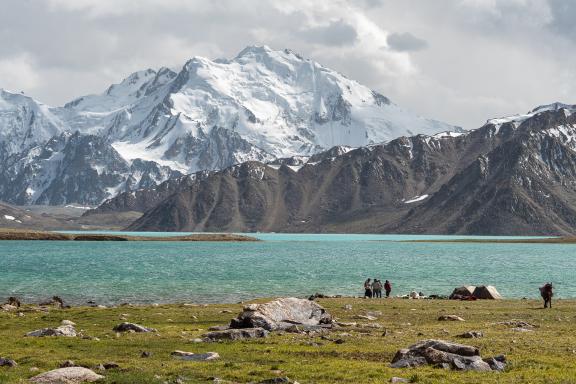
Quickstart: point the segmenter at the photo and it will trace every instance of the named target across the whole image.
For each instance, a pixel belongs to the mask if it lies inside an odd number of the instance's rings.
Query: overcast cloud
[[[192,56],[233,57],[247,45],[266,44],[276,49],[290,48],[367,85],[392,99],[396,103],[419,114],[469,128],[479,127],[488,118],[525,112],[539,105],[559,101],[576,104],[576,1],[564,0],[278,0],[0,0],[0,87],[23,92],[48,104],[59,105],[84,94],[99,92],[136,70],[166,66],[178,69]]]

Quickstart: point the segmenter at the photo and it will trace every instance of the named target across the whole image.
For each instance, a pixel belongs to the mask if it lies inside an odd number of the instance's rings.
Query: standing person
[[[365,298],[372,298],[372,290],[371,279],[369,278],[365,281],[364,285],[365,293]]]
[[[374,282],[372,286],[373,290],[373,297],[380,298],[382,297],[382,282],[378,279],[374,279]]]
[[[384,286],[386,298],[388,298],[391,292],[392,288],[391,283],[387,280],[386,279]]]

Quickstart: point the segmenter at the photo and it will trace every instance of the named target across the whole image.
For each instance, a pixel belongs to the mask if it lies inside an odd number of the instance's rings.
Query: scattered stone
[[[342,307],[342,308],[347,311],[349,311],[353,309],[352,305],[351,304],[347,304]]]
[[[234,313],[230,310],[222,310],[219,312],[224,314],[227,313]]]
[[[17,366],[17,364],[14,360],[6,358],[0,357],[0,367],[13,367]]]
[[[224,331],[229,329],[229,326],[225,325],[221,325],[217,326],[213,326],[208,328],[209,331]]]
[[[243,329],[229,329],[221,331],[215,331],[207,333],[203,335],[204,341],[234,340],[240,340],[256,338],[263,338],[268,336],[269,332],[262,328],[247,328]]]
[[[0,306],[0,309],[6,312],[10,312],[15,311],[19,308],[15,306],[10,304],[4,304]]]
[[[360,324],[359,326],[362,328],[381,329],[384,328],[382,324],[376,323],[370,323],[366,324]]]
[[[170,354],[174,357],[182,360],[191,361],[208,361],[218,359],[220,358],[219,354],[215,352],[210,352],[197,354],[189,352],[179,351],[175,351]]]
[[[345,342],[345,340],[340,338],[341,339],[338,339],[334,340],[334,343],[337,344],[344,344]]]
[[[296,324],[307,325],[332,324],[332,316],[321,306],[313,301],[295,298],[283,298],[263,304],[251,304],[244,307],[244,311],[235,319],[231,321],[230,328],[263,328],[269,331],[282,330]]]
[[[377,320],[377,317],[372,316],[368,315],[356,315],[355,318],[360,319],[371,321]]]
[[[109,362],[102,364],[105,370],[116,369],[120,368],[119,364],[118,364],[114,362]]]
[[[61,309],[67,307],[69,308],[69,306],[65,306],[63,301],[60,297],[56,296],[53,296],[51,300],[40,304],[42,306],[55,306]]]
[[[397,377],[393,377],[388,381],[391,383],[409,383],[410,381],[408,379]]]
[[[30,379],[30,383],[41,384],[60,384],[64,383],[69,384],[73,384],[87,382],[94,382],[105,378],[89,369],[81,367],[69,367],[67,368],[61,368],[40,374]]]
[[[47,337],[51,336],[60,337],[76,337],[77,335],[76,329],[70,325],[63,325],[56,328],[46,328],[33,331],[26,334],[26,336],[31,337]]]
[[[59,365],[59,368],[63,368],[76,367],[76,365],[74,361],[70,360],[67,360],[63,362]]]
[[[513,320],[498,322],[494,324],[499,325],[501,325],[513,328],[524,328],[529,329],[536,328],[537,326],[526,322],[522,320],[511,319]]]
[[[440,317],[439,315],[438,321],[465,321],[464,319],[456,315],[441,315]]]
[[[492,371],[492,366],[486,361],[482,360],[478,348],[470,346],[438,340],[425,340],[411,346],[407,349],[402,349],[397,352],[392,361],[391,368],[400,368],[415,367],[425,365],[430,365],[457,370]],[[502,363],[498,370],[502,370],[505,366],[504,361],[502,361],[500,356],[497,361]]]
[[[140,357],[143,358],[148,358],[152,356],[152,353],[148,351],[144,351],[142,352]]]
[[[383,338],[384,337],[388,336],[392,333],[387,329],[386,328],[382,334]]]
[[[292,380],[287,377],[276,377],[278,378],[273,378],[264,380],[257,383],[258,384],[298,384],[298,382]]]
[[[290,333],[309,334],[323,334],[329,332],[332,326],[326,325],[292,325],[284,329],[284,331]]]
[[[356,327],[358,324],[355,322],[336,322],[335,324],[342,327]]]
[[[380,311],[370,311],[366,312],[366,315],[369,316],[375,317],[382,316],[382,312]]]
[[[123,322],[113,328],[113,331],[118,332],[132,332],[141,333],[152,332],[156,332],[156,329],[151,328],[147,328],[137,324],[127,322]]]
[[[77,325],[73,322],[69,320],[62,320],[61,325],[67,326],[65,325],[71,326],[75,326]]]
[[[466,332],[457,336],[457,337],[464,338],[480,338],[484,337],[484,336],[483,332],[479,331],[470,331]]]
[[[497,356],[485,359],[484,360],[492,369],[493,370],[498,371],[502,371],[505,369],[506,365],[506,357],[503,355],[499,355]]]
[[[512,328],[509,330],[516,332],[534,332],[534,330],[533,329],[518,327],[514,327],[516,328]]]

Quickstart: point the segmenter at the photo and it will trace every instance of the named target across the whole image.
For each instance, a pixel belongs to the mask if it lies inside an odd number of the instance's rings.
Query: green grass
[[[64,310],[52,310],[48,313],[24,311],[25,316],[0,312],[0,356],[15,359],[19,365],[15,368],[0,368],[0,383],[27,382],[28,377],[57,367],[64,360],[74,360],[77,364],[91,366],[112,361],[118,363],[122,369],[105,371],[106,383],[162,383],[166,382],[207,383],[215,377],[239,383],[253,382],[278,376],[287,376],[302,383],[385,383],[393,376],[410,378],[420,383],[576,383],[576,301],[555,301],[553,310],[542,310],[540,301],[518,300],[464,302],[437,300],[368,300],[343,298],[318,300],[340,321],[370,323],[353,317],[368,311],[382,311],[377,321],[390,332],[388,336],[382,336],[383,329],[354,329],[344,328],[331,332],[330,339],[344,338],[347,342],[340,344],[314,336],[290,334],[272,334],[269,338],[238,342],[210,343],[194,343],[190,341],[206,332],[210,326],[226,324],[241,309],[242,305],[216,305],[194,307],[177,305],[99,309],[81,307]],[[453,372],[429,367],[413,369],[393,369],[388,366],[396,350],[426,338],[437,338],[479,346],[484,357],[504,353],[510,362],[504,373]],[[72,320],[88,335],[98,337],[100,341],[71,338],[26,338],[25,333],[39,328],[56,326],[64,319]],[[121,314],[128,314],[128,321],[159,329],[157,334],[124,334],[118,337],[111,329],[121,321]],[[198,352],[217,351],[221,356],[220,360],[209,362],[185,362],[174,359],[169,354],[175,350]],[[518,318],[540,326],[533,332],[520,333],[491,323]],[[485,337],[480,339],[459,339],[454,336],[469,330],[484,331]],[[439,314],[455,314],[464,318],[467,322],[438,322]],[[142,350],[152,352],[151,358],[140,358]],[[350,303],[354,309],[346,311],[341,308]],[[39,372],[31,372],[31,367],[37,367]],[[234,314],[220,312],[230,309]]]

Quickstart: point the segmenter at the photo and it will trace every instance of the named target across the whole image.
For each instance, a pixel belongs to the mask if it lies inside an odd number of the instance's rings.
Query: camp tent
[[[456,298],[459,299],[463,297],[472,296],[474,291],[477,288],[473,286],[462,286],[454,289],[451,295],[450,294],[450,299]]]
[[[494,299],[492,300],[502,299],[502,297],[499,293],[494,286],[479,286],[474,289],[473,294],[476,298],[481,299]]]

